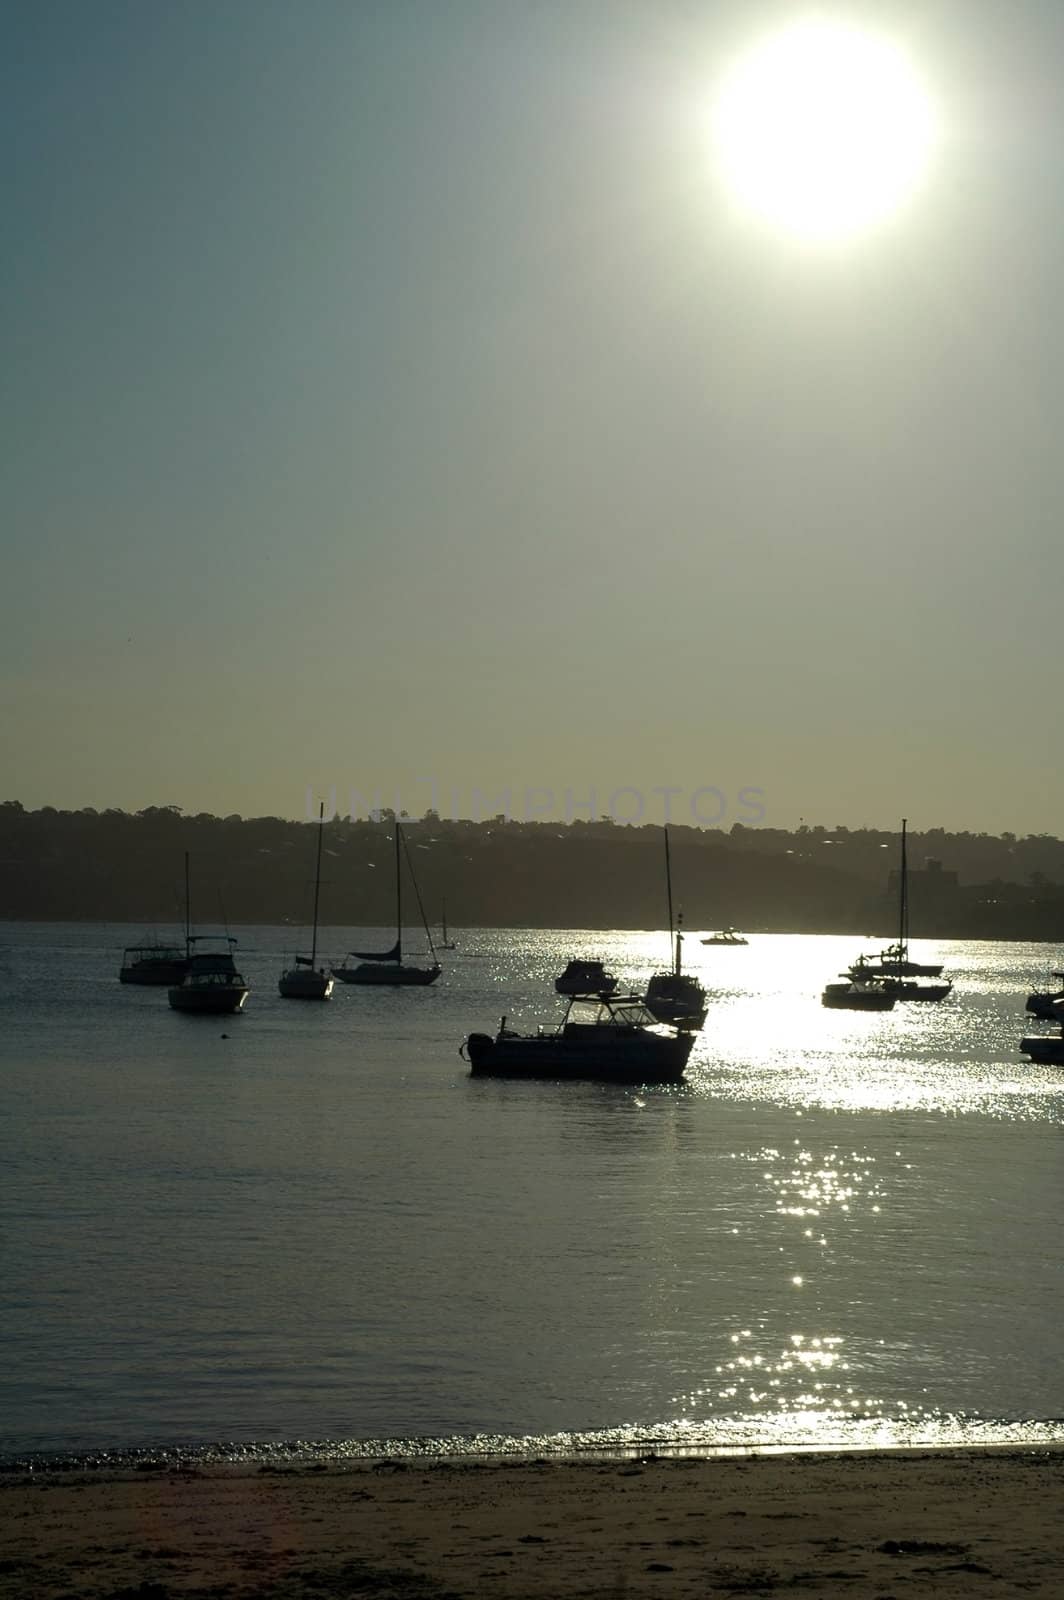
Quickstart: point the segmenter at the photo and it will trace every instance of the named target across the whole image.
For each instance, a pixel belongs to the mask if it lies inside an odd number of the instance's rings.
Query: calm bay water
[[[1028,985],[1044,982],[1057,953],[1045,945],[930,944],[957,983],[948,1002],[876,1015],[825,1012],[818,991],[863,945],[854,939],[755,935],[745,949],[685,947],[713,997],[683,1088],[653,1090],[471,1080],[456,1050],[467,1031],[548,1019],[557,1011],[551,979],[571,955],[596,955],[634,984],[664,960],[664,935],[461,930],[436,987],[403,993],[342,988],[326,1006],[281,1001],[275,983],[290,934],[275,928],[240,929],[240,964],[253,990],[243,1017],[194,1019],[170,1012],[164,992],[118,985],[120,948],[144,931],[117,926],[0,924],[0,1304],[6,1357],[0,1377],[0,1455],[318,1440],[329,1450],[503,1448],[516,1439],[550,1447],[939,1442],[1064,1438],[1063,1071],[1030,1065],[1017,1051]],[[329,950],[388,939],[386,931],[326,930]]]

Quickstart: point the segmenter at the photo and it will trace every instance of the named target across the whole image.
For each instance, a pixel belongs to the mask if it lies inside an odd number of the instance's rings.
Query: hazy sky
[[[302,815],[306,792],[399,792],[411,811],[429,804],[429,776],[469,814],[473,791],[551,789],[531,802],[547,813],[631,786],[660,820],[659,787],[721,791],[724,826],[742,816],[739,789],[760,788],[766,821],[959,827],[1064,833],[1064,781],[1056,739],[1064,472],[1064,7],[1055,0],[912,0],[819,8],[867,23],[903,46],[935,96],[942,140],[928,180],[891,222],[845,246],[799,244],[746,217],[723,190],[708,131],[715,84],[737,52],[803,7],[735,0],[4,0],[0,116],[7,157],[3,224],[4,579],[0,601],[1,796],[63,807],[178,803],[191,810]]]

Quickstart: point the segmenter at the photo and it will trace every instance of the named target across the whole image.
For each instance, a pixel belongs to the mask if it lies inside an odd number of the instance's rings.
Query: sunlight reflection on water
[[[289,1439],[322,1456],[727,1449],[1040,1442],[1060,1434],[1064,1288],[1057,1270],[1064,1076],[1018,1056],[1025,992],[1056,959],[1045,947],[946,945],[937,948],[957,986],[947,1002],[874,1014],[825,1011],[818,993],[862,946],[859,940],[752,935],[749,947],[685,946],[711,997],[686,1084],[669,1090],[471,1080],[455,1049],[462,1035],[508,1014],[519,1027],[558,1015],[552,980],[572,955],[598,956],[629,985],[666,963],[664,935],[461,931],[440,985],[413,996],[343,993],[311,1016],[276,999],[276,966],[284,930],[246,930],[249,1011],[220,1032],[173,1015],[156,994],[122,992],[112,969],[126,929],[11,930],[1,954],[0,1195],[9,1224],[0,1299],[7,1353],[1,1380],[7,1452],[231,1440],[222,1453]],[[364,938],[343,929],[337,949]]]

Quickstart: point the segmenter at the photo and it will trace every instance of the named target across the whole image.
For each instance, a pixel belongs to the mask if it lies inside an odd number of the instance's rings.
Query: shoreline
[[[1064,1445],[764,1451],[708,1457],[647,1452],[593,1458],[468,1456],[275,1462],[149,1463],[123,1468],[0,1473],[0,1597],[104,1600],[314,1600],[353,1595],[425,1600],[484,1595],[485,1600],[675,1597],[770,1593],[778,1588],[865,1600],[927,1592],[952,1600],[986,1591],[1056,1596],[1064,1592]]]

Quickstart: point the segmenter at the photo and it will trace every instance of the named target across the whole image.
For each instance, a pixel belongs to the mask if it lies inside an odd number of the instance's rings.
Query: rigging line
[[[427,940],[433,960],[437,960],[436,951],[429,927],[420,890],[413,867],[405,834],[400,834],[403,849],[426,935]]]

